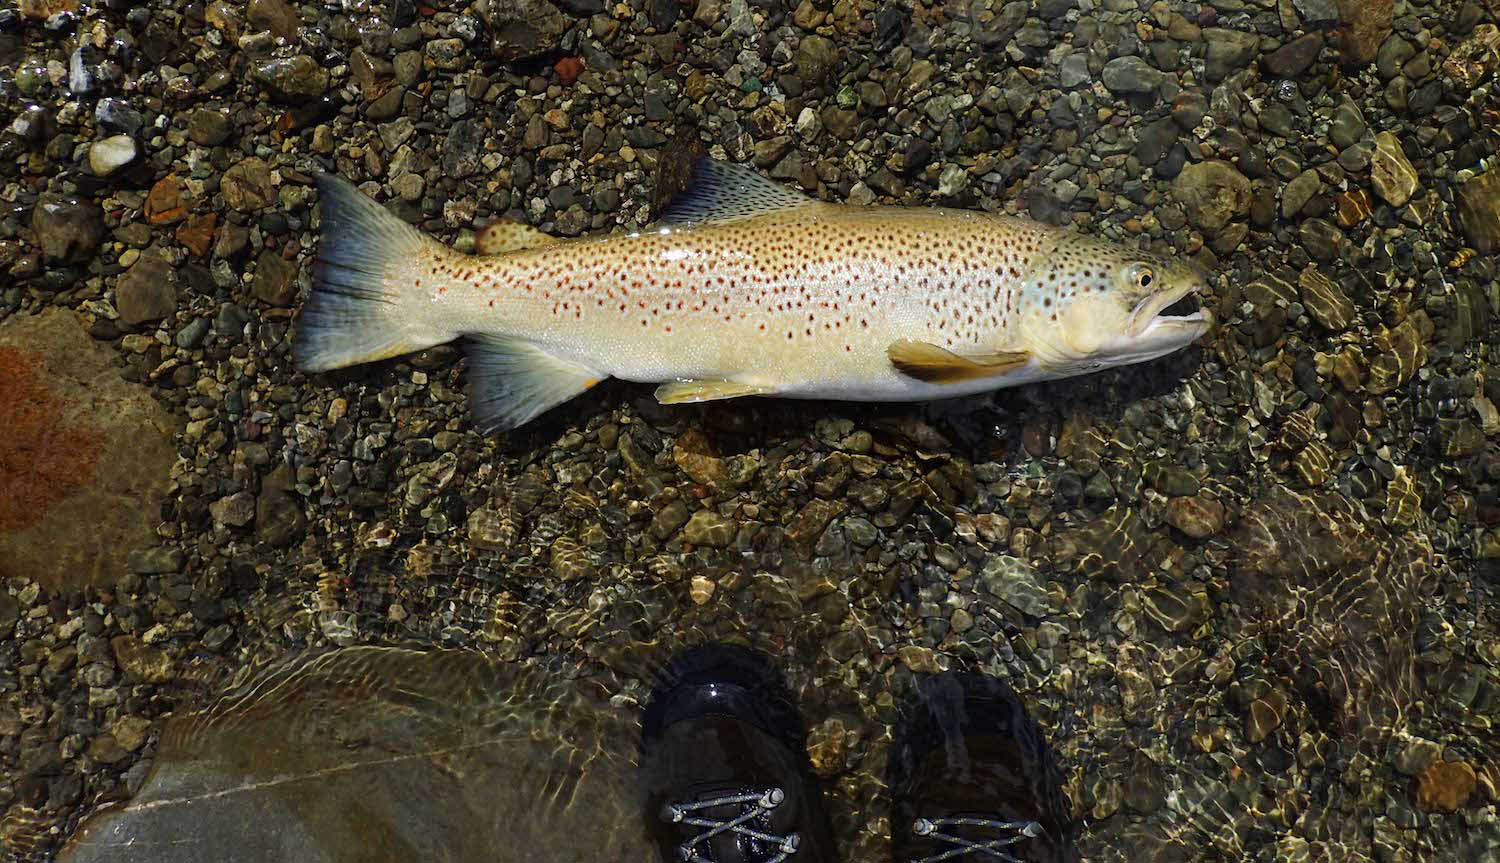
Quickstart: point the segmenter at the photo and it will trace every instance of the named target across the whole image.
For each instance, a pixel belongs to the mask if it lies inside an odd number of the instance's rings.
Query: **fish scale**
[[[1151,358],[1181,347],[1207,327],[1201,312],[1168,344],[1121,352],[1120,331],[1134,325],[1142,304],[1193,293],[1203,281],[1190,267],[1024,219],[946,208],[856,207],[817,202],[771,183],[748,169],[704,160],[698,184],[665,213],[660,228],[627,234],[560,240],[515,224],[496,227],[496,255],[464,255],[423,236],[336,177],[320,177],[324,223],[313,292],[299,319],[295,356],[302,369],[316,371],[369,361],[468,336],[475,413],[487,430],[512,428],[608,377],[665,384],[657,394],[666,403],[757,395],[808,398],[907,401],[961,396]],[[1156,284],[1121,284],[1144,273]]]

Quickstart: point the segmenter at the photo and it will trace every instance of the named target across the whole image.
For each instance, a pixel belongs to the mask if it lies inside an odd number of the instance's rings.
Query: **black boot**
[[[667,665],[664,684],[654,693],[644,715],[641,764],[647,827],[658,843],[664,863],[691,861],[710,863],[833,863],[832,834],[805,748],[805,728],[787,690],[765,658],[741,647],[711,645],[679,653]]]
[[[938,861],[1056,863],[1077,860],[1059,771],[1050,749],[1014,692],[999,679],[983,674],[947,673],[922,678],[896,733],[889,760],[889,786],[894,802],[891,824],[893,863],[934,863]]]

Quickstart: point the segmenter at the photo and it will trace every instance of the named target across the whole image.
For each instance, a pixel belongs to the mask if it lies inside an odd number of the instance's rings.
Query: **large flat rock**
[[[55,591],[111,584],[124,573],[130,550],[153,545],[169,471],[175,460],[172,417],[144,388],[124,381],[113,364],[113,350],[92,340],[70,311],[55,309],[36,316],[15,316],[0,324],[0,577],[26,576]]]
[[[393,863],[420,860],[485,863],[512,861],[644,861],[656,856],[645,835],[632,779],[637,726],[634,712],[586,694],[577,683],[538,668],[502,662],[471,651],[357,647],[295,655],[257,673],[246,674],[206,708],[167,721],[151,773],[135,798],[122,807],[97,813],[85,822],[59,859],[65,863],[277,863]]]

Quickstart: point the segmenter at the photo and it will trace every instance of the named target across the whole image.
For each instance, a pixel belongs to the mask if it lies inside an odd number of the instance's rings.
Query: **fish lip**
[[[1162,291],[1143,300],[1132,313],[1127,325],[1131,334],[1138,337],[1144,335],[1153,324],[1159,321],[1194,322],[1204,322],[1211,326],[1214,317],[1207,309],[1201,307],[1191,315],[1177,316],[1164,316],[1159,313],[1182,299],[1200,291],[1201,285],[1191,282],[1183,286]]]

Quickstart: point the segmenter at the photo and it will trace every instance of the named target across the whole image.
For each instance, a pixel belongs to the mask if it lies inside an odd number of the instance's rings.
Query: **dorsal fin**
[[[530,226],[507,218],[500,218],[475,232],[474,249],[476,255],[492,255],[542,246],[557,242],[557,239]]]
[[[701,157],[694,161],[692,181],[685,190],[663,210],[658,223],[665,225],[682,225],[706,222],[729,222],[777,211],[811,205],[817,202],[801,193],[782,186],[764,177],[748,166]]]

